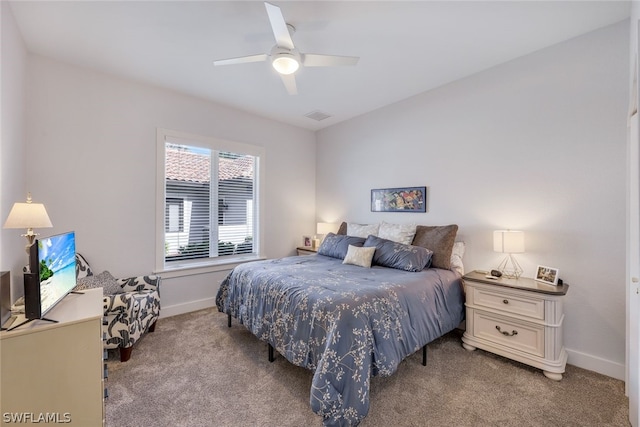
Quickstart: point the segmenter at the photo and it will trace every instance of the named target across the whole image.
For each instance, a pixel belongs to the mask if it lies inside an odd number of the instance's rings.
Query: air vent
[[[332,117],[331,116],[325,113],[318,111],[312,111],[304,116],[317,121],[321,121],[330,117]]]

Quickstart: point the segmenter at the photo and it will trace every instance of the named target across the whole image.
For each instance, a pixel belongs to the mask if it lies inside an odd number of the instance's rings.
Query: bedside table
[[[566,284],[558,286],[549,285],[526,278],[513,279],[503,278],[496,280],[486,278],[484,273],[475,271],[463,276],[466,294],[466,329],[462,338],[464,348],[470,351],[479,348],[543,370],[544,375],[553,380],[560,381],[565,370],[568,355],[563,344],[562,325],[564,317],[562,301],[570,286]]]
[[[309,247],[305,246],[300,246],[302,247],[297,247],[297,255],[299,256],[303,256],[316,254],[318,249],[316,248]]]

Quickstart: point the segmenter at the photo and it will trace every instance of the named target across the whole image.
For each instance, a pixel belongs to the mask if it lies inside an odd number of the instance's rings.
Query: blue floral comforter
[[[464,318],[464,297],[460,276],[452,271],[439,269],[426,269],[420,272],[409,272],[377,266],[366,268],[342,264],[342,260],[318,255],[311,255],[246,263],[235,268],[222,283],[216,301],[219,310],[235,317],[260,339],[269,343],[292,363],[314,371],[310,399],[312,410],[322,416],[326,426],[355,426],[368,414],[370,378],[376,375],[388,376],[394,373],[402,360],[436,338],[454,329]]]

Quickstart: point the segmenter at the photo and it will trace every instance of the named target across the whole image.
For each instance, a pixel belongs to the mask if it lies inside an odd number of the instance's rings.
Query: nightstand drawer
[[[473,287],[473,304],[476,306],[489,308],[507,313],[511,313],[533,318],[534,319],[544,320],[545,316],[543,299],[511,293],[503,292],[497,292],[481,288]]]
[[[473,312],[473,336],[479,338],[487,340],[503,346],[538,356],[544,357],[544,326],[533,324],[526,322],[520,322],[516,320],[477,310]]]

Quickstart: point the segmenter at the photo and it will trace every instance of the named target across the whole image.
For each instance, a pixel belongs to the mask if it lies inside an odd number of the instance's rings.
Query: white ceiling
[[[307,129],[316,130],[365,113],[593,30],[629,18],[629,1],[411,1],[271,1],[281,8],[286,21],[297,28],[292,40],[302,52],[359,56],[360,60],[356,67],[304,68],[296,73],[299,95],[288,95],[280,79],[268,62],[215,67],[212,60],[269,52],[275,43],[263,1],[12,1],[12,9],[29,51],[76,65],[155,84]],[[333,116],[320,122],[303,116],[314,110]]]

